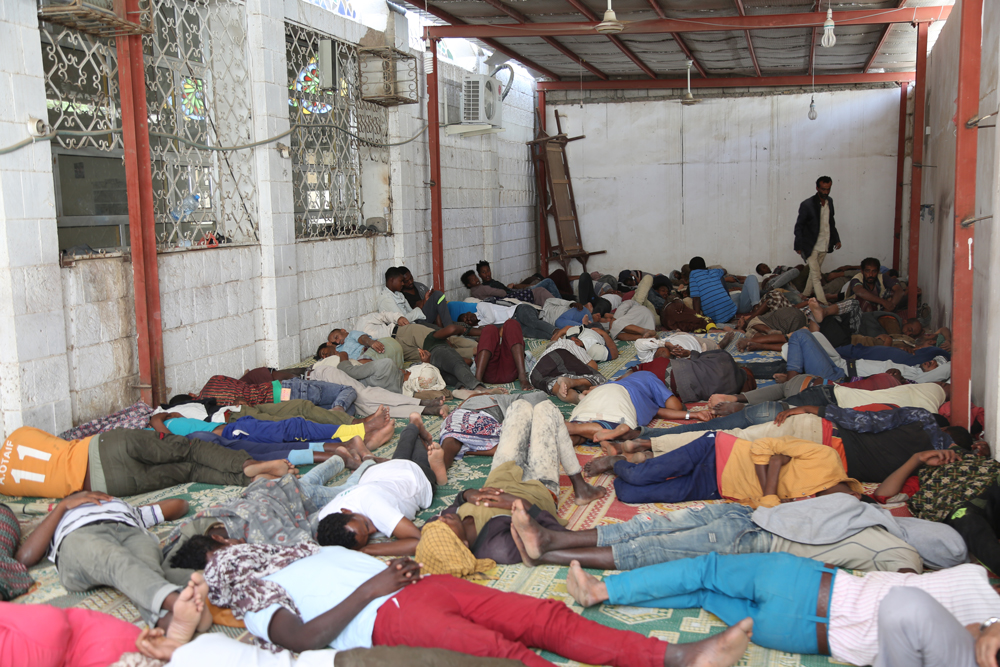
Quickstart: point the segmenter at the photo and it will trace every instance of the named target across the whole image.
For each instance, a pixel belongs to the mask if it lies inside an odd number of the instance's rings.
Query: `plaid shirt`
[[[917,473],[921,488],[910,498],[909,505],[912,513],[919,518],[934,521],[943,521],[960,505],[968,501],[973,501],[992,484],[997,482],[1000,477],[1000,463],[991,458],[980,457],[973,453],[963,453],[963,457],[956,462],[934,467],[925,466]]]

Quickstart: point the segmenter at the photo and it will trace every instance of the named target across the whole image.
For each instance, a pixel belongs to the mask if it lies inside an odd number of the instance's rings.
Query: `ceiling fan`
[[[693,60],[687,60],[687,90],[680,100],[682,105],[689,106],[697,104],[701,102],[702,98],[694,98],[691,89],[691,71],[693,64]]]
[[[616,15],[612,7],[612,0],[608,0],[608,7],[604,15],[602,22],[596,25],[595,29],[598,33],[605,34],[613,34],[622,32],[625,28],[625,24],[617,19]]]

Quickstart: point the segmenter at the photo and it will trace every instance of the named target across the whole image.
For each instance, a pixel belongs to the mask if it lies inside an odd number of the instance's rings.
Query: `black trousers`
[[[401,433],[398,445],[392,457],[393,460],[402,459],[411,461],[418,465],[430,483],[433,490],[437,486],[436,477],[430,466],[426,448],[419,435],[419,428],[414,424],[408,424]]]
[[[995,574],[1000,574],[1000,542],[997,537],[1000,530],[1000,486],[993,482],[976,500],[979,504],[985,501],[985,506],[981,507],[971,501],[964,503],[951,513],[944,523],[953,527],[962,537],[966,543],[970,554],[979,559],[981,563]]]

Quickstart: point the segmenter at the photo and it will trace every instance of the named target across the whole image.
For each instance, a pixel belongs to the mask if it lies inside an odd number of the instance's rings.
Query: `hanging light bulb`
[[[834,46],[836,42],[836,37],[834,33],[834,24],[832,12],[832,7],[828,7],[827,17],[823,25],[824,32],[821,41],[821,45],[824,47],[829,48]]]
[[[812,98],[809,106],[808,117],[811,120],[816,120],[818,116],[815,105],[814,98]]]

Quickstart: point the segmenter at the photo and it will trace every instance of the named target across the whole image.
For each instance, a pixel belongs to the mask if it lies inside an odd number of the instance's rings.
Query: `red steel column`
[[[120,102],[123,133],[124,158],[129,218],[130,243],[133,268],[134,303],[137,338],[139,377],[142,400],[149,405],[156,405],[152,396],[151,370],[145,275],[140,200],[139,170],[137,165],[136,130],[133,103],[134,94],[130,66],[130,41],[128,37],[121,36],[116,38],[119,71]]]
[[[922,174],[922,164],[925,132],[925,94],[928,23],[919,23],[918,28],[916,63],[916,78],[914,88],[914,109],[910,214],[908,272],[908,317],[915,317],[916,313],[919,264],[919,250]]]
[[[442,203],[440,153],[440,134],[438,88],[438,74],[437,41],[432,39],[429,43],[431,58],[431,71],[427,73],[428,107],[428,142],[430,174],[431,221],[433,276],[432,285],[441,290],[445,289],[443,255]]]
[[[976,209],[977,145],[978,129],[967,127],[966,122],[979,115],[983,0],[962,0],[961,13],[956,124],[954,211],[954,243],[952,337],[952,423],[968,428],[970,424],[973,299],[974,277],[973,269],[974,249],[974,226],[963,227],[961,222],[974,218]]]
[[[900,105],[899,132],[897,155],[897,181],[895,205],[893,248],[893,258],[892,267],[898,271],[900,260],[900,246],[902,219],[903,190],[905,155],[905,142],[908,84],[903,82],[900,87]]]

